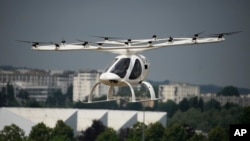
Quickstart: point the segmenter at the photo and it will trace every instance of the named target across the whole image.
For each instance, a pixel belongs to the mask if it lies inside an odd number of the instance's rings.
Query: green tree
[[[74,137],[73,129],[67,125],[61,120],[58,120],[55,127],[53,128],[52,133],[52,139],[56,139],[59,138],[64,140],[65,141],[71,141],[75,138]]]
[[[50,94],[49,95],[47,99],[47,101],[46,101],[48,106],[57,107],[63,107],[65,103],[65,94],[64,96],[60,90],[56,91],[54,93]]]
[[[161,111],[166,111],[169,118],[170,117],[171,118],[175,113],[178,109],[178,105],[173,101],[172,100],[168,100],[168,101],[164,103],[160,102],[158,104],[156,110]]]
[[[192,126],[193,128],[202,130],[203,129],[206,127],[207,127],[208,124],[206,120],[207,120],[209,119],[206,119],[210,117],[204,118],[203,114],[205,114],[201,112],[200,109],[190,108],[189,110],[185,112],[177,111],[175,115],[171,118],[170,117],[168,124],[169,122],[169,126],[171,126],[176,123],[182,124],[186,124]]]
[[[242,124],[250,124],[250,106],[243,108],[241,115],[240,113],[239,122]]]
[[[95,141],[98,135],[99,135],[106,129],[106,125],[105,127],[102,122],[97,120],[94,120],[91,126],[86,129],[87,130],[80,132],[83,134],[79,136],[78,135],[78,140],[81,141]]]
[[[30,107],[43,107],[43,105],[39,102],[34,99],[31,99],[27,101],[25,105],[25,106]]]
[[[179,104],[179,106],[180,110],[184,112],[188,110],[189,108],[189,103],[187,99],[185,97]]]
[[[146,141],[160,141],[162,138],[164,134],[164,131],[165,129],[161,123],[157,122],[153,124],[150,124],[145,132],[145,137]]]
[[[96,141],[119,141],[118,135],[117,135],[115,130],[111,128],[106,128],[104,132],[103,132],[99,135],[97,137]]]
[[[20,99],[18,100],[22,102],[22,104],[26,103],[29,99],[29,95],[28,92],[22,89],[21,89],[17,95],[17,97]]]
[[[7,93],[9,101],[14,101],[15,99],[14,88],[12,84],[11,83],[7,83],[7,87],[6,85],[7,89]]]
[[[4,87],[2,87],[2,89],[0,93],[0,107],[8,105],[7,104],[7,97],[6,88]]]
[[[137,141],[142,139],[142,135],[143,127],[144,126],[145,131],[147,128],[147,126],[140,122],[137,122],[137,123],[133,125],[133,126],[129,131],[128,137],[127,140],[130,141]]]
[[[25,134],[25,132],[20,128],[16,125],[14,124],[9,125],[11,126],[5,126],[3,130],[0,131],[0,140],[3,141],[24,141],[26,139]]]
[[[213,99],[212,99],[206,103],[204,107],[204,110],[219,109],[221,108],[221,107],[219,102]]]
[[[195,97],[193,97],[189,99],[189,104],[190,108],[199,108],[199,100],[197,96]]]
[[[202,112],[204,109],[204,102],[202,98],[199,98],[198,105],[198,106]]]
[[[191,141],[207,141],[207,140],[206,136],[205,136],[201,134],[195,134],[188,140]]]
[[[32,141],[47,141],[51,139],[52,129],[48,127],[43,123],[38,123],[37,125],[33,126],[31,131],[29,135],[29,140]]]
[[[217,128],[214,128],[209,132],[208,137],[208,141],[228,141],[228,137],[227,133],[224,129],[220,127],[215,127]]]
[[[226,86],[228,87],[224,87],[218,94],[218,95],[227,96],[239,96],[240,94],[237,87],[231,86]]]
[[[11,83],[7,83],[6,87],[3,87],[0,95],[1,102],[0,106],[19,106],[19,105],[15,97],[14,88],[12,84]]]
[[[123,128],[125,129],[120,129],[119,133],[118,137],[119,135],[119,140],[121,141],[125,141],[128,137],[130,130],[130,128]]]
[[[161,140],[164,141],[187,141],[188,139],[188,134],[185,128],[179,124],[173,124],[175,125],[170,126],[172,127],[166,128],[163,139]]]

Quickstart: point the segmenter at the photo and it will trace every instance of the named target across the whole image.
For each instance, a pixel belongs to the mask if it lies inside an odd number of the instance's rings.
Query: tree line
[[[6,126],[0,131],[0,141],[71,141],[75,140],[73,129],[71,128],[67,125],[61,120],[58,120],[54,128],[47,127],[43,122],[39,123],[32,127],[32,128],[28,136],[25,136],[25,134],[24,130],[17,126],[18,125],[13,124]]]

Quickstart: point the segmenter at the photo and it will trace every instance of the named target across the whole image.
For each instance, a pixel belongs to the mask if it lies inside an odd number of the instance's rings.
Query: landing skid
[[[142,83],[148,90],[150,94],[150,99],[140,100],[136,100],[136,98],[134,90],[131,84],[126,81],[123,81],[130,89],[132,97],[131,96],[131,101],[127,101],[130,102],[134,102],[132,103],[139,102],[143,102],[150,101],[161,100],[164,98],[156,98],[155,93],[155,92],[152,86],[149,82],[145,81],[142,81]],[[113,96],[113,92],[114,86],[109,86],[108,92],[107,95],[107,99],[105,100],[95,101],[91,100],[93,99],[93,93],[97,86],[101,84],[101,82],[97,82],[93,87],[90,94],[88,98],[88,103],[96,103],[112,101],[116,101],[122,99],[120,98],[114,99]]]
[[[155,101],[165,99],[163,98],[157,98],[153,99],[149,99],[137,100],[133,102],[131,101],[126,101],[131,103],[144,102]]]

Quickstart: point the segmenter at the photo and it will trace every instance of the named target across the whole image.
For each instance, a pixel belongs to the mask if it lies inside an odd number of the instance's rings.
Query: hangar
[[[131,127],[137,122],[143,122],[143,111],[137,111],[115,110],[109,110],[87,109],[75,109],[53,108],[7,108],[3,107],[5,108],[0,108],[0,131],[7,125],[15,124],[25,131],[25,135],[29,135],[30,132],[33,126],[41,122],[45,123],[49,127],[53,128],[58,120],[62,120],[74,130],[75,136],[79,132],[84,130],[90,126],[91,126],[93,120],[100,120],[105,126],[110,127],[117,131],[123,128]],[[156,122],[160,122],[164,126],[166,125],[167,117],[167,112],[155,112],[145,111],[145,124],[155,123]]]

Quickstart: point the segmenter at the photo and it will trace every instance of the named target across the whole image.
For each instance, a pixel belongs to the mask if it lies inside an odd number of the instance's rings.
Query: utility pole
[[[142,103],[143,109],[143,122],[142,135],[142,141],[146,140],[145,139],[145,133],[144,135],[145,129],[145,105],[144,107],[145,103],[143,102],[142,101],[143,105]]]

